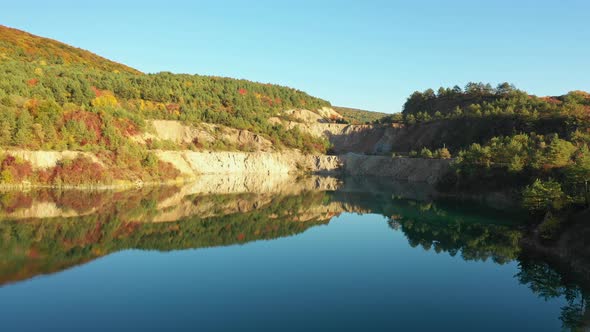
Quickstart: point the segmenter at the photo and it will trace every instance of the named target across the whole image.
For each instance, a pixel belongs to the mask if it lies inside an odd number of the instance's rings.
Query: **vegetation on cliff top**
[[[391,115],[390,114],[370,111],[352,108],[333,106],[334,110],[343,116],[344,121],[351,124],[368,124],[378,122],[382,119]]]

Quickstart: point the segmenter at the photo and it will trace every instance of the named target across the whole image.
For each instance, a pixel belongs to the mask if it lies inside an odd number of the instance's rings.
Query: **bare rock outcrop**
[[[398,157],[394,158],[383,156],[372,156],[349,153],[341,156],[345,173],[354,176],[364,175],[372,176],[389,177],[398,180],[417,182],[425,182],[431,184],[435,183],[450,170],[452,160],[448,159],[436,159],[406,158]]]
[[[5,150],[0,152],[2,153],[9,154],[17,158],[30,162],[34,169],[44,169],[54,167],[61,161],[66,160],[72,160],[81,157],[85,157],[97,163],[102,164],[98,158],[93,154],[88,152],[72,151],[50,151],[28,150]]]
[[[201,174],[282,174],[303,172],[322,173],[338,172],[341,167],[341,161],[337,156],[315,155],[305,155],[294,151],[278,152],[210,152],[178,151],[154,151],[161,160],[171,163],[186,176],[195,176]]]
[[[151,128],[151,131],[132,137],[136,141],[144,144],[149,140],[169,141],[182,144],[194,144],[204,146],[213,144],[218,140],[230,145],[237,147],[246,148],[253,151],[273,151],[272,142],[262,136],[247,130],[241,130],[220,125],[205,123],[201,123],[194,125],[187,125],[179,121],[169,120],[153,120],[148,123]]]

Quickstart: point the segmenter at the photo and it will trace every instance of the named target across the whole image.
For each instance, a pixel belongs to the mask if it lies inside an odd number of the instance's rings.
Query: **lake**
[[[517,209],[438,198],[434,189],[423,184],[399,183],[378,179],[340,179],[324,177],[293,178],[208,176],[188,185],[103,192],[38,190],[23,193],[7,192],[0,194],[0,319],[3,331],[117,331],[140,330],[259,331],[345,330],[454,331],[559,331],[588,322],[587,292],[583,282],[570,278],[549,262],[527,256],[519,246],[526,215]]]

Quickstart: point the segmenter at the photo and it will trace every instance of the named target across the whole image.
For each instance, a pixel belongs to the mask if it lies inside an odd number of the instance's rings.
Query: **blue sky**
[[[165,71],[235,77],[291,86],[328,100],[334,104],[390,113],[400,111],[407,96],[413,91],[478,81],[496,83],[508,81],[533,94],[555,95],[578,89],[590,91],[590,0],[535,1],[521,0],[477,1],[473,0],[341,1],[271,1],[261,0],[239,1],[110,1],[35,1],[19,0],[1,4],[0,23],[71,44],[147,72]]]

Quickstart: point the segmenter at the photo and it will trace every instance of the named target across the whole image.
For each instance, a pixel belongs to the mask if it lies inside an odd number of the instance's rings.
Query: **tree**
[[[544,163],[543,167],[548,168],[557,168],[564,167],[572,163],[572,157],[576,150],[576,147],[572,143],[558,138],[557,135],[551,137],[545,153]]]
[[[576,154],[575,162],[571,165],[565,170],[568,180],[577,185],[583,184],[583,193],[584,199],[586,206],[590,206],[589,190],[590,176],[590,151],[587,146],[588,145],[583,145]]]
[[[457,161],[462,167],[466,165],[469,169],[474,166],[486,167],[490,167],[492,161],[489,147],[482,147],[480,144],[474,143],[467,150],[463,150],[459,152],[459,156]]]
[[[503,82],[496,87],[496,94],[501,95],[507,95],[516,89],[513,85],[506,82]]]
[[[14,144],[18,146],[22,146],[27,144],[32,138],[32,131],[33,119],[28,110],[23,109],[20,113],[17,119],[16,124],[16,130],[14,140]]]
[[[452,157],[450,151],[445,147],[438,149],[434,152],[434,158],[445,159],[449,159]]]
[[[537,211],[560,210],[567,202],[567,197],[562,190],[561,185],[557,182],[553,180],[543,181],[537,178],[532,184],[526,187],[523,191],[523,203],[524,207],[532,211]]]

